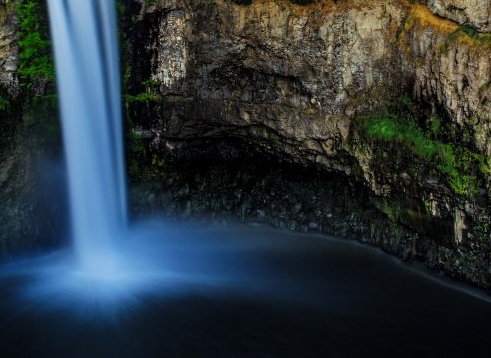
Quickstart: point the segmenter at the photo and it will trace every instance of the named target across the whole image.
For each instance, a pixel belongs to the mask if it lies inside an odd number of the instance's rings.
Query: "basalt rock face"
[[[16,7],[19,0],[0,0],[0,261],[20,252],[30,252],[60,243],[66,235],[62,233],[65,229],[66,215],[66,205],[56,197],[64,197],[64,193],[59,166],[53,164],[52,159],[58,156],[60,146],[58,125],[53,122],[57,111],[52,104],[43,103],[39,97],[28,101],[20,87],[17,72],[19,61],[17,38]]]
[[[437,114],[445,121],[442,131],[448,131],[447,141],[468,147],[480,155],[489,155],[489,80],[491,73],[487,35],[472,33],[458,24],[434,15],[427,6],[416,2],[394,1],[324,1],[306,6],[296,6],[287,1],[254,0],[252,5],[240,6],[230,1],[161,0],[153,2],[126,1],[133,10],[133,30],[126,40],[130,43],[131,93],[141,97],[129,105],[129,113],[134,125],[134,134],[144,142],[152,156],[169,159],[195,155],[204,144],[225,138],[251,144],[258,152],[272,154],[284,161],[317,168],[357,182],[365,188],[369,202],[386,220],[372,228],[361,221],[351,227],[351,234],[403,257],[420,259],[432,267],[487,288],[491,286],[491,271],[488,217],[488,179],[484,173],[478,194],[466,195],[455,193],[442,178],[434,177],[399,143],[374,142],[366,137],[361,129],[360,119],[401,94],[409,94],[425,108],[428,115]],[[400,240],[385,240],[393,227],[403,228]],[[185,211],[192,211],[191,202]]]
[[[18,94],[18,82],[15,73],[17,68],[18,62],[16,39],[16,29],[15,18],[12,4],[7,1],[0,1],[0,131],[2,134],[0,137],[0,155],[2,149],[6,147],[12,148],[10,144],[13,140],[15,132],[15,121],[9,118],[8,109],[11,99]]]
[[[15,22],[15,11],[12,10],[15,8],[15,1],[3,0],[0,3],[0,90],[1,88],[0,94],[2,94],[2,90],[5,94],[15,95],[18,91],[18,84],[15,73],[18,65],[16,38],[17,26]]]
[[[414,74],[414,96],[418,99],[428,101],[434,107],[440,107],[451,121],[461,128],[467,128],[473,143],[479,150],[487,155],[491,154],[491,145],[489,137],[489,133],[491,102],[490,103],[491,90],[490,86],[491,64],[489,57],[491,50],[491,44],[489,35],[476,33],[469,36],[463,28],[449,21],[432,18],[425,6],[415,6],[413,12],[407,19],[405,26],[405,35],[401,42],[401,50],[406,53],[403,70]]]
[[[453,22],[433,16],[424,5],[415,5],[406,19],[400,40],[400,47],[404,56],[403,71],[414,74],[413,97],[429,105],[432,113],[441,113],[446,119],[448,139],[456,146],[471,148],[476,152],[489,157],[491,148],[490,135],[490,105],[491,51],[489,35],[472,31]],[[483,181],[477,195],[457,195],[430,176],[420,180],[425,183],[417,196],[424,199],[429,216],[438,220],[445,217],[453,219],[452,245],[444,245],[436,248],[431,266],[438,267],[475,282],[486,282],[485,286],[489,287],[491,271],[489,249],[490,251],[488,223],[489,219],[489,174],[482,174]]]
[[[422,1],[427,4],[431,10],[431,11],[440,16],[454,21],[460,24],[471,26],[482,32],[491,32],[491,2],[488,0],[426,0]]]
[[[252,140],[264,150],[288,155],[296,161],[306,163],[321,163],[327,168],[350,173],[357,170],[352,155],[344,155],[352,118],[378,104],[389,92],[402,90],[407,82],[400,70],[400,55],[393,35],[402,22],[407,10],[388,1],[358,8],[344,7],[337,8],[331,3],[305,7],[292,6],[288,1],[256,1],[250,6],[237,6],[230,2],[188,1],[162,1],[157,5],[150,7],[143,13],[138,41],[148,41],[136,48],[134,68],[145,68],[138,72],[134,82],[152,83],[147,88],[152,88],[160,98],[160,108],[156,116],[165,120],[147,123],[144,134],[152,136],[153,145],[163,148],[177,148],[180,141],[221,136],[229,136]]]

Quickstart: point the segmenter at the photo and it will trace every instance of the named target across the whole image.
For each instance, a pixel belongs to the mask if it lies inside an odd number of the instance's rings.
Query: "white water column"
[[[120,95],[119,65],[115,3],[111,0],[48,0],[51,31],[54,49],[57,84],[60,103],[65,154],[68,170],[69,193],[72,233],[76,252],[85,267],[96,271],[111,264],[113,255],[114,246],[126,229],[127,211]]]

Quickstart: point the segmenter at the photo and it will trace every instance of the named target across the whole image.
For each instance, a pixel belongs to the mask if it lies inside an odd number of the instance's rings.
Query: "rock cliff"
[[[15,1],[3,0],[0,3],[0,88],[7,94],[15,94],[18,90],[18,85],[16,76],[16,72],[18,63],[16,37],[17,27],[15,21],[15,13],[14,9],[15,5]]]
[[[229,1],[163,1],[130,3],[139,10],[132,38],[126,40],[133,44],[131,59],[133,94],[147,93],[146,103],[133,103],[135,133],[142,136],[155,153],[178,155],[196,143],[218,138],[235,138],[250,143],[262,152],[271,153],[286,160],[354,177],[371,191],[371,202],[391,221],[410,229],[415,234],[399,243],[388,242],[373,234],[361,235],[363,239],[380,244],[389,251],[401,254],[409,246],[413,250],[409,256],[423,259],[431,266],[485,286],[490,285],[489,234],[487,226],[488,179],[486,170],[475,173],[456,162],[451,169],[440,168],[444,175],[435,172],[428,161],[414,159],[401,142],[385,143],[368,139],[363,130],[364,118],[380,110],[387,103],[408,94],[424,109],[422,118],[437,117],[441,129],[432,143],[453,143],[455,153],[463,147],[468,156],[489,156],[490,40],[481,22],[467,27],[446,19],[434,3],[426,5],[407,1],[323,1],[300,7],[287,1],[254,0],[249,6],[241,6]],[[476,187],[471,196],[468,181],[476,179]],[[429,125],[426,118],[419,121],[423,129]]]
[[[59,154],[58,125],[53,123],[56,119],[56,109],[50,104],[45,103],[39,98],[29,98],[29,92],[21,88],[17,72],[19,65],[19,57],[17,11],[18,0],[0,0],[0,176],[0,260],[7,258],[9,254],[37,250],[41,247],[50,246],[63,240],[60,234],[64,216],[60,207],[61,202],[53,200],[53,196],[64,195],[60,181],[57,189],[47,189],[49,183],[54,184],[60,175],[54,173],[60,169],[47,163]],[[41,161],[49,166],[41,170],[42,166]]]
[[[488,3],[456,0],[427,1],[383,0],[373,2],[358,0],[319,1],[305,6],[294,5],[289,0],[253,0],[251,5],[240,5],[228,0],[124,0],[119,10],[123,20],[122,47],[126,88],[125,101],[131,132],[128,136],[130,170],[140,171],[145,165],[153,171],[162,169],[164,161],[177,161],[201,155],[209,143],[227,142],[220,156],[241,158],[234,151],[252,147],[254,152],[324,173],[330,179],[309,181],[302,202],[290,202],[290,214],[277,208],[278,219],[270,220],[274,225],[291,214],[292,227],[353,235],[407,259],[420,259],[433,268],[489,289],[491,285],[491,260],[489,157],[491,153],[490,109],[491,91],[491,41]],[[4,35],[0,32],[0,49],[1,81],[15,88],[15,44],[11,30]],[[252,210],[236,187],[230,194],[239,204],[241,220],[254,219],[267,208]],[[171,195],[174,201],[179,197],[186,215],[194,210],[188,186]],[[142,207],[165,202],[169,195],[155,190],[134,206]],[[274,184],[268,194],[255,193],[278,205],[274,193],[284,195],[280,184]],[[337,194],[334,205],[328,195],[338,190],[352,197],[344,202]],[[344,206],[343,212],[333,216],[332,206]],[[223,205],[231,212],[235,207],[223,197]],[[245,174],[241,172],[233,181],[237,187]],[[12,18],[1,14],[3,5],[0,1],[0,22]],[[337,230],[340,217],[345,218],[342,231]],[[315,195],[315,186],[327,185]],[[357,197],[363,204],[348,201]],[[13,59],[5,68],[6,58]]]
[[[491,2],[488,0],[426,0],[424,1],[434,13],[440,16],[454,21],[462,25],[467,25],[473,27],[479,31],[484,32],[491,32]]]
[[[145,69],[138,72],[134,82],[152,83],[141,90],[154,90],[161,100],[161,113],[164,120],[151,126],[155,145],[165,146],[169,138],[181,138],[231,135],[246,138],[252,138],[268,150],[291,154],[293,159],[304,162],[320,162],[333,169],[352,172],[351,163],[344,165],[343,148],[350,132],[351,121],[354,116],[379,104],[381,99],[393,91],[399,91],[407,84],[401,70],[401,58],[394,34],[403,21],[408,10],[389,1],[358,5],[335,5],[330,2],[303,7],[294,6],[287,1],[255,1],[251,6],[239,6],[230,2],[174,1],[148,7],[142,15],[142,30],[137,41],[149,41],[137,48],[132,66]]]

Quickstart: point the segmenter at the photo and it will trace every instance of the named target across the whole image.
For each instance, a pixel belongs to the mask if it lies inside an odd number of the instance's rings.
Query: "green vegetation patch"
[[[424,131],[411,116],[389,113],[385,113],[379,116],[366,118],[362,127],[369,138],[385,142],[397,143],[435,171],[457,195],[476,195],[479,185],[479,177],[490,174],[491,162],[490,158],[453,143],[447,143],[431,138],[438,132],[440,125],[440,119],[433,117],[427,120],[428,128]]]
[[[144,102],[148,102],[157,101],[159,97],[157,94],[144,92],[135,95],[125,94],[123,96],[124,102],[126,106],[132,103],[136,102],[140,102],[140,103]]]
[[[38,2],[29,0],[29,1],[24,0],[19,3],[17,7],[18,28],[19,62],[19,68],[17,72],[21,81],[21,86],[26,87],[30,89],[34,87],[43,86],[54,79],[54,68],[50,42],[48,39],[48,32],[45,12]]]
[[[446,40],[443,45],[443,50],[446,51],[451,43],[457,42],[464,43],[468,45],[472,48],[487,48],[491,47],[491,34],[485,33],[480,33],[475,27],[468,25],[460,25],[456,30],[452,32],[447,36]]]
[[[140,103],[147,104],[153,102],[158,102],[161,96],[158,94],[158,90],[159,82],[149,79],[141,82],[142,92],[134,94],[125,93],[122,95],[124,106],[127,113],[131,105]]]
[[[10,101],[8,101],[8,100],[4,98],[0,95],[0,111],[6,110],[8,107],[10,103]]]

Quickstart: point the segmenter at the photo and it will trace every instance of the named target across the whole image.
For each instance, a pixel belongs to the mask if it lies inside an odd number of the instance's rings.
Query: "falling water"
[[[120,90],[115,11],[113,0],[48,0],[52,36],[54,47],[58,90],[61,106],[62,125],[68,173],[69,197],[71,214],[72,234],[77,255],[85,269],[100,271],[102,267],[107,268],[114,264],[113,243],[126,231],[126,201],[120,101]]]
[[[114,5],[111,0],[48,0],[54,45],[69,178],[72,228],[79,264],[64,250],[0,267],[0,346],[4,357],[90,357],[191,356],[208,357],[241,356],[299,357],[352,356],[402,357],[431,356],[460,357],[489,355],[489,327],[491,308],[488,296],[481,300],[453,289],[450,284],[436,285],[434,277],[424,277],[377,251],[353,242],[252,227],[183,231],[179,225],[173,232],[168,224],[147,222],[126,226],[125,186],[123,165]]]

